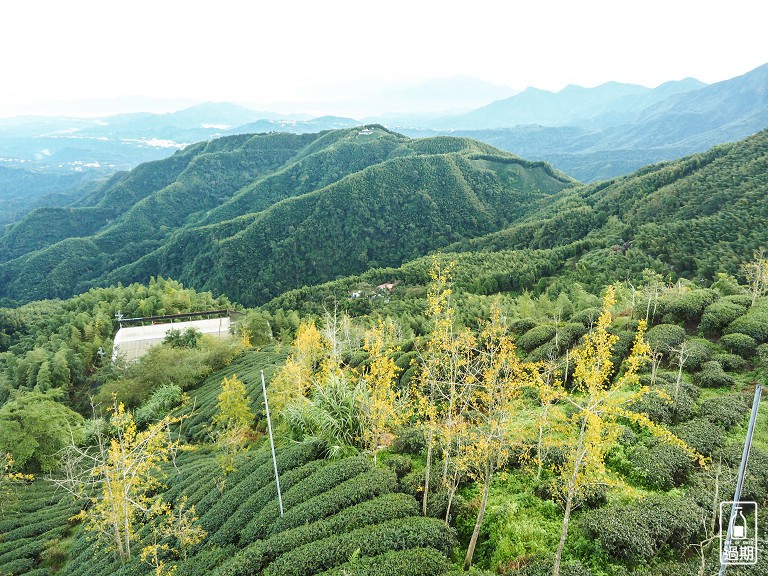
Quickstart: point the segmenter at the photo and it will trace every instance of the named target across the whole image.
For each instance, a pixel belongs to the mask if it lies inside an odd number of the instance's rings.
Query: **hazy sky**
[[[692,76],[709,83],[740,75],[768,61],[765,27],[768,7],[759,0],[712,2],[697,0],[492,0],[444,1],[418,0],[375,2],[360,0],[219,0],[206,2],[167,0],[8,0],[0,11],[1,86],[0,117],[46,108],[44,102],[136,96],[192,101],[213,100],[268,105],[289,113],[303,102],[338,99],[376,87],[457,75],[473,76],[519,90],[531,85],[557,91],[569,83],[592,87],[610,80],[655,86],[665,81]]]

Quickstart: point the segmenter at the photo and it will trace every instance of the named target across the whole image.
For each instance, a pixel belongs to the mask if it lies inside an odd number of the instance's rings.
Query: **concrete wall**
[[[183,331],[189,328],[195,328],[202,333],[218,337],[225,337],[230,336],[230,317],[170,323],[156,324],[146,326],[126,327],[120,328],[115,336],[112,359],[113,361],[122,356],[126,361],[132,361],[138,359],[152,347],[162,342],[167,332],[172,329]]]

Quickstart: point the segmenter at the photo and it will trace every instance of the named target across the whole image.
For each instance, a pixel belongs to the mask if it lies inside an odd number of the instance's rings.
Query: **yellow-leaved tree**
[[[219,449],[218,461],[223,473],[224,477],[235,470],[235,462],[238,454],[244,450],[247,444],[254,420],[254,416],[251,410],[251,401],[247,394],[245,384],[235,375],[223,379],[218,397],[217,412],[213,419],[215,443]],[[223,480],[219,484],[220,490],[223,490],[224,484]]]
[[[14,465],[14,459],[10,453],[0,452],[0,520],[4,515],[12,507],[16,500],[16,489],[20,483],[30,482],[34,480],[34,475],[30,474],[24,474],[13,471]]]
[[[612,321],[611,310],[615,302],[615,289],[609,285],[604,298],[602,312],[593,330],[585,336],[581,345],[571,354],[575,365],[573,376],[576,386],[566,397],[566,401],[575,410],[567,420],[567,427],[559,431],[565,439],[565,456],[559,470],[560,489],[564,500],[564,517],[559,541],[556,551],[552,575],[559,576],[562,555],[568,531],[569,522],[576,498],[587,485],[598,483],[611,484],[611,479],[605,466],[605,458],[610,449],[615,446],[621,430],[621,422],[628,422],[642,427],[661,439],[680,448],[693,459],[698,459],[703,465],[703,459],[672,433],[649,419],[645,414],[633,412],[629,407],[640,397],[651,392],[647,386],[639,386],[638,371],[650,358],[650,347],[644,339],[645,321],[640,321],[632,349],[625,363],[625,368],[618,376],[614,376],[615,369],[611,359],[618,337],[608,331]],[[559,405],[562,409],[565,403]]]
[[[169,432],[171,426],[178,422],[177,418],[168,417],[139,430],[130,411],[114,399],[108,426],[101,426],[99,420],[94,421],[96,444],[92,447],[82,447],[73,441],[60,455],[63,474],[50,480],[78,498],[87,495],[92,504],[78,515],[85,521],[85,530],[94,533],[99,544],[112,551],[123,562],[130,560],[138,527],[148,522],[163,510],[164,504],[155,494],[162,483],[161,463],[168,461],[177,443]]]
[[[468,429],[465,414],[471,403],[473,391],[477,381],[472,360],[476,343],[475,335],[468,329],[459,329],[456,324],[455,313],[451,303],[450,275],[454,264],[442,267],[436,258],[430,271],[431,281],[427,294],[427,317],[431,325],[431,330],[423,347],[419,352],[420,371],[413,392],[419,418],[425,430],[427,452],[422,503],[422,513],[426,516],[432,470],[432,462],[435,448],[441,449],[443,458],[442,481],[450,494],[456,490],[462,471],[457,459],[457,449],[465,443],[465,435]]]
[[[743,265],[742,270],[747,280],[752,299],[751,304],[754,306],[758,298],[768,291],[768,261],[762,248],[754,253],[753,260]]]
[[[293,342],[291,353],[288,357],[285,364],[275,375],[270,384],[270,407],[277,414],[293,401],[299,398],[308,396],[313,384],[313,379],[328,355],[329,344],[312,320],[300,324]]]
[[[362,440],[366,450],[373,454],[374,465],[377,461],[378,452],[390,444],[393,434],[397,427],[409,418],[407,403],[396,388],[398,368],[391,355],[394,351],[395,327],[393,321],[380,321],[366,333],[364,349],[368,352],[370,360],[366,370],[362,375],[362,380],[368,391],[368,397],[363,416],[364,427]]]
[[[524,419],[522,413],[526,405],[524,393],[526,389],[537,388],[541,381],[538,364],[521,361],[517,354],[515,345],[507,331],[498,302],[491,307],[490,317],[481,331],[475,361],[478,382],[472,395],[469,413],[469,441],[462,445],[459,457],[460,466],[469,477],[482,485],[481,500],[474,528],[465,557],[464,569],[469,570],[481,528],[488,498],[491,481],[495,473],[507,465],[515,449],[523,444]]]

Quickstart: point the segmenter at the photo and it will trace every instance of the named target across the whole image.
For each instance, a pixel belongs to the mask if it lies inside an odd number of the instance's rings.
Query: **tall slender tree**
[[[582,345],[573,352],[575,388],[567,398],[567,402],[576,410],[570,418],[570,440],[559,475],[564,503],[564,515],[560,538],[556,551],[552,575],[559,576],[562,555],[568,532],[570,517],[577,497],[588,484],[610,482],[604,461],[607,453],[616,443],[621,429],[620,420],[643,427],[661,439],[684,450],[692,458],[702,459],[698,454],[670,432],[652,421],[645,415],[631,411],[629,407],[640,397],[651,392],[648,387],[638,387],[638,371],[649,360],[650,348],[644,339],[645,321],[641,319],[631,352],[625,362],[625,370],[617,377],[611,359],[618,337],[608,331],[612,320],[611,311],[615,301],[614,287],[608,287],[604,300],[602,312],[594,330],[585,336]]]

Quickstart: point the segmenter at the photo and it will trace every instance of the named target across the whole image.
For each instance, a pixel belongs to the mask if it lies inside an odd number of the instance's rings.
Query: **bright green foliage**
[[[701,317],[703,311],[717,299],[718,295],[714,290],[708,289],[695,289],[676,294],[674,290],[661,297],[659,304],[659,314],[663,316],[668,315],[677,322],[694,321]]]
[[[136,411],[135,415],[137,422],[144,423],[164,417],[174,408],[180,405],[183,399],[183,393],[181,387],[177,385],[172,384],[162,386],[156,389],[151,395]]]
[[[444,553],[448,552],[456,542],[454,532],[442,522],[431,518],[412,517],[406,519],[394,520],[320,540],[297,548],[283,555],[268,566],[264,572],[265,576],[309,576],[326,570],[343,563],[356,554],[361,557],[372,556],[394,551],[432,546]]]
[[[444,556],[441,552],[431,548],[415,548],[401,551],[386,552],[378,556],[358,558],[328,571],[320,573],[323,576],[437,576],[448,572],[448,564]]]
[[[724,329],[735,320],[744,314],[747,308],[746,305],[722,298],[716,301],[707,307],[701,317],[700,327],[705,335],[710,336],[721,334]]]
[[[61,394],[54,389],[48,392],[28,391],[17,392],[12,399],[0,407],[0,452],[10,453],[19,468],[50,472],[58,467],[57,452],[69,444],[71,440],[82,442],[84,420],[81,416],[60,402]]]
[[[736,332],[732,332],[721,337],[717,343],[725,349],[746,359],[752,357],[755,353],[757,344],[754,338],[748,335]]]
[[[730,386],[733,382],[733,378],[723,370],[721,363],[716,360],[712,360],[704,363],[698,377],[699,384],[704,387],[721,387]]]
[[[171,329],[167,331],[163,342],[177,348],[195,348],[197,347],[202,336],[199,330],[192,328],[188,328],[183,331],[175,329]]]
[[[218,414],[214,417],[213,422],[215,425],[223,429],[247,428],[253,425],[254,418],[253,414],[250,409],[251,401],[247,394],[246,388],[243,382],[234,375],[230,378],[224,378],[221,384],[221,391],[218,397]]]
[[[742,333],[750,336],[755,339],[757,343],[762,343],[768,341],[768,299],[761,299],[743,315],[733,321],[727,328],[725,332],[728,334],[733,333]]]
[[[662,352],[665,356],[669,357],[672,349],[681,343],[685,335],[685,330],[679,326],[671,324],[658,324],[649,329],[647,333],[646,338],[652,350]]]
[[[658,554],[663,547],[668,547],[680,553],[684,551],[690,540],[700,528],[699,511],[695,505],[686,499],[669,495],[653,495],[629,504],[617,504],[587,513],[584,517],[582,524],[587,536],[598,540],[605,551],[614,558],[633,562],[646,561]]]

